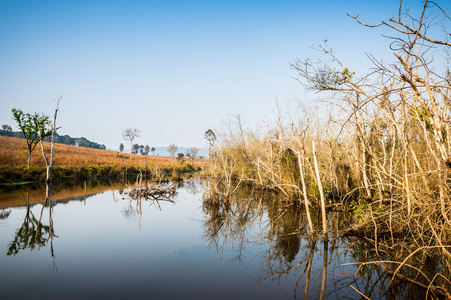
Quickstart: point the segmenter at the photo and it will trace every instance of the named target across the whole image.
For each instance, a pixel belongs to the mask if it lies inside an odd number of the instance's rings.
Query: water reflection
[[[124,183],[118,182],[94,180],[92,180],[85,182],[55,182],[50,185],[53,203],[66,203],[70,200],[71,201],[78,200],[82,201],[96,194],[116,189],[123,189],[126,187]],[[0,186],[0,209],[4,210],[9,208],[22,206],[26,205],[26,198],[27,196],[29,205],[41,204],[46,195],[47,191],[45,185],[35,184],[25,186]]]
[[[440,267],[440,258],[433,259],[434,263],[426,267],[421,260],[411,262],[414,266],[403,275],[396,278],[395,283],[390,284],[392,272],[400,265],[391,262],[402,262],[409,252],[401,249],[379,253],[374,250],[371,240],[341,237],[337,235],[328,241],[312,239],[309,235],[306,215],[303,208],[279,198],[274,194],[243,188],[234,195],[223,201],[204,201],[202,209],[205,217],[203,221],[204,238],[208,244],[215,247],[220,260],[227,245],[233,248],[236,259],[241,260],[247,248],[264,248],[257,255],[261,264],[260,273],[256,280],[264,286],[276,281],[283,288],[285,293],[294,297],[323,299],[330,298],[359,298],[363,295],[376,299],[425,298],[428,285],[418,285],[407,278],[418,278],[424,275],[429,283]],[[349,215],[342,212],[330,212],[328,221],[330,233],[338,233],[346,226]],[[312,219],[315,227],[321,224],[318,212],[313,212]],[[447,295],[437,290],[435,295]],[[380,261],[386,263],[373,263]],[[211,196],[207,193],[204,197]]]
[[[183,188],[183,181],[176,181],[172,183],[172,186],[168,186],[167,184],[151,184],[147,183],[143,184],[137,184],[133,187],[129,187],[129,190],[124,193],[129,196],[127,200],[128,205],[121,210],[126,218],[134,217],[137,213],[139,217],[139,230],[141,230],[141,221],[143,212],[142,207],[142,201],[148,202],[150,206],[155,206],[161,211],[160,201],[170,202],[175,205],[174,198],[177,194],[176,190],[179,188]]]
[[[50,251],[52,259],[53,270],[57,271],[58,269],[55,262],[55,257],[53,245],[53,238],[56,237],[53,225],[53,207],[52,200],[50,196],[50,189],[49,184],[46,184],[46,194],[38,220],[30,209],[29,194],[28,192],[26,196],[26,211],[24,220],[20,228],[17,229],[13,240],[9,244],[7,254],[9,256],[18,254],[22,250],[31,249],[29,250],[39,249],[50,244]],[[43,214],[46,207],[48,208],[48,225],[43,225],[42,220]]]
[[[7,219],[11,212],[11,210],[3,209],[0,213],[0,218],[1,220],[6,219]]]
[[[199,182],[200,181],[192,179],[185,182],[185,186],[189,193],[192,194],[199,194],[201,191],[200,187]]]
[[[205,218],[203,222],[204,236],[209,245],[215,247],[220,259],[226,246],[231,245],[236,251],[238,260],[242,259],[245,247],[251,247],[255,245],[268,245],[267,249],[259,254],[262,262],[261,268],[262,274],[260,282],[276,277],[281,277],[286,274],[292,269],[298,267],[299,264],[292,265],[301,248],[301,237],[306,234],[304,216],[298,208],[294,208],[279,201],[271,194],[243,189],[239,191],[238,196],[225,202],[213,201],[204,201],[202,207]],[[315,248],[314,243],[311,249]]]
[[[4,208],[0,213],[0,220],[15,222],[5,242],[7,256],[17,255],[20,251],[40,249],[51,252],[53,270],[57,271],[53,241],[58,241],[58,263],[63,285],[75,279],[68,273],[77,272],[94,280],[102,286],[117,290],[106,280],[115,280],[115,274],[127,274],[136,284],[133,289],[153,292],[157,288],[138,283],[151,277],[153,281],[177,283],[188,277],[204,276],[203,280],[211,285],[219,281],[227,288],[236,276],[240,281],[236,288],[245,290],[256,297],[267,298],[282,293],[292,298],[311,299],[359,299],[362,293],[372,299],[400,299],[425,298],[426,289],[419,289],[404,280],[397,280],[390,284],[393,272],[400,265],[391,263],[369,263],[373,261],[401,261],[410,253],[405,249],[376,253],[370,240],[336,236],[328,241],[312,239],[309,234],[308,224],[303,207],[287,202],[271,192],[243,188],[225,201],[217,202],[202,201],[200,193],[207,183],[197,180],[156,185],[146,184],[140,187],[140,194],[136,197],[130,196],[130,189],[119,184],[113,185],[109,189],[92,183],[82,183],[75,188],[72,198],[64,198],[70,193],[59,186],[53,186],[50,198],[50,187],[41,188],[27,192],[20,192],[22,199],[15,202],[16,206],[23,202],[24,209]],[[446,260],[430,259],[425,266],[421,260],[411,260],[408,264],[418,269],[421,273],[407,266],[403,268],[403,275],[420,281],[426,275],[430,281]],[[339,212],[330,212],[329,219],[330,232],[339,232],[346,224],[347,215]],[[251,270],[251,280],[258,288],[248,287],[249,281],[244,284],[244,269]],[[178,197],[174,194],[167,199],[154,191],[178,190]],[[85,194],[94,194],[93,188],[100,194],[84,207]],[[204,288],[200,280],[192,280],[185,287]],[[319,213],[312,211],[313,226],[320,226]],[[56,224],[60,238],[55,234],[53,218],[55,206],[58,217]],[[84,218],[82,224],[73,229],[80,217]],[[80,243],[80,230],[86,243]],[[33,207],[33,203],[39,203],[36,195],[40,195],[39,206]],[[114,218],[116,213],[127,218]],[[2,267],[13,260],[4,260]],[[71,205],[55,205],[66,202]],[[108,277],[102,284],[102,276]],[[199,273],[188,273],[191,269]],[[230,291],[228,295],[237,295]],[[56,202],[55,194],[60,200]]]
[[[322,253],[322,270],[317,265],[314,271],[314,276],[318,277],[318,271],[321,271],[321,282],[318,295],[318,286],[313,287],[313,297],[321,299],[325,298],[326,287],[327,283],[327,276],[329,245],[328,241],[322,241],[322,252],[317,248],[318,240],[310,238],[308,232],[306,214],[301,208],[292,203],[285,203],[281,200],[267,201],[265,205],[269,221],[266,231],[262,233],[264,240],[269,241],[269,246],[267,250],[261,254],[263,259],[262,272],[259,281],[263,284],[268,280],[276,280],[280,281],[286,278],[293,277],[297,277],[293,284],[291,293],[295,299],[303,288],[303,298],[307,299],[309,295],[310,282],[312,278],[312,267],[315,254]],[[318,281],[319,277],[314,279]]]
[[[205,220],[203,221],[204,237],[208,244],[215,247],[221,260],[225,245],[229,245],[238,249],[236,260],[242,260],[242,251],[247,242],[248,232],[253,231],[255,225],[259,225],[263,214],[263,207],[261,201],[255,201],[255,198],[247,198],[243,197],[238,201],[228,201],[224,204],[216,201],[203,201],[202,210],[205,216]]]

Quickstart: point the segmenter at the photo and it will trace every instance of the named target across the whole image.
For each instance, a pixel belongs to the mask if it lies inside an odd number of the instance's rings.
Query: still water
[[[375,299],[405,297],[403,293],[392,295],[383,288],[390,278],[384,277],[378,268],[368,268],[366,273],[353,277],[358,267],[357,263],[366,257],[365,241],[337,239],[327,242],[309,240],[304,229],[305,219],[299,210],[285,209],[277,201],[260,197],[243,197],[231,202],[230,208],[205,206],[202,201],[203,181],[192,180],[175,183],[177,194],[169,201],[133,200],[127,194],[127,187],[120,184],[54,185],[50,187],[51,201],[45,205],[45,186],[23,188],[19,190],[5,190],[0,197],[0,290],[2,299],[257,299],[320,299],[361,299],[356,289]]]

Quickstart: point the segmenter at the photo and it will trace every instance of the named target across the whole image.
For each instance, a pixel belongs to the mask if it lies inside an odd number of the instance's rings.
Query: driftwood
[[[160,188],[151,186],[149,187],[138,187],[130,189],[131,190],[127,194],[132,198],[143,198],[151,200],[164,201],[168,201],[174,203],[175,203],[171,198],[177,194],[176,190],[174,187],[168,188]]]

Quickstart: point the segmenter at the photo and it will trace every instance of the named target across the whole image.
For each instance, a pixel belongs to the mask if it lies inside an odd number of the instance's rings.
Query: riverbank
[[[160,180],[160,179],[175,178],[188,174],[201,172],[207,163],[206,159],[196,159],[193,164],[177,161],[170,157],[148,156],[133,154],[130,161],[130,154],[112,151],[57,144],[53,147],[55,152],[52,170],[52,180],[83,180],[92,178],[111,179],[130,178],[135,177],[141,172],[144,178]],[[27,155],[26,140],[17,138],[0,136],[0,184],[18,184],[26,182],[44,181],[46,170],[40,147],[36,147],[31,156],[31,167],[27,170]],[[45,151],[50,151],[50,143],[44,143]]]

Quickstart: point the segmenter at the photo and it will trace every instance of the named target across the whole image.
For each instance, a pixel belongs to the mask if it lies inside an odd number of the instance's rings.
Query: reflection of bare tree
[[[228,198],[228,201],[212,201],[208,192],[204,197],[203,210],[205,217],[203,223],[205,240],[211,245],[215,246],[221,259],[225,246],[239,246],[235,248],[239,260],[245,252],[245,246],[251,243],[270,246],[259,254],[262,263],[261,272],[258,282],[263,283],[274,279],[280,281],[293,278],[293,286],[292,295],[297,298],[300,288],[305,299],[312,293],[311,282],[320,283],[319,287],[315,288],[314,297],[327,298],[330,294],[335,292],[338,296],[341,289],[349,287],[349,277],[342,277],[344,282],[341,287],[339,280],[335,280],[332,290],[328,277],[328,269],[329,261],[345,255],[349,249],[342,249],[336,251],[336,240],[332,238],[331,242],[322,241],[322,253],[316,249],[317,243],[316,239],[311,239],[308,230],[308,222],[306,214],[303,208],[291,202],[287,203],[273,194],[260,191],[247,190],[243,188],[236,191],[235,195]],[[314,213],[312,217],[314,226],[321,226],[319,215]],[[322,260],[322,268],[318,268],[313,262]],[[256,221],[260,228],[260,232],[253,232]],[[331,225],[342,226],[340,222],[332,222]],[[332,228],[331,232],[337,232],[339,228]],[[252,232],[254,236],[249,236]]]
[[[316,250],[316,239],[311,239],[305,246],[302,250],[308,250],[308,256],[306,251],[302,251],[305,255],[297,264],[293,265],[287,265],[286,267],[276,271],[272,271],[267,274],[267,277],[262,280],[266,280],[270,278],[276,277],[280,279],[283,276],[287,276],[291,272],[302,271],[301,275],[298,278],[294,285],[292,293],[295,299],[297,296],[297,291],[298,287],[305,274],[304,295],[304,299],[308,298],[309,287],[312,273],[312,265],[314,257]]]
[[[294,296],[296,296],[296,293],[297,287],[301,279],[303,274],[306,273],[306,277],[304,293],[304,299],[307,299],[309,286],[311,273],[311,270],[313,258],[315,251],[316,240],[313,240],[309,246],[309,251],[308,262],[306,268],[303,273],[299,278],[294,287],[293,292]]]
[[[380,285],[383,272],[381,267],[374,268],[363,277],[358,275],[353,280],[351,275],[342,272],[328,279],[328,267],[333,261],[332,273],[336,266],[342,267],[341,259],[353,252],[352,243],[334,238],[329,241],[321,240],[322,250],[317,249],[317,240],[308,235],[306,215],[302,210],[279,201],[273,201],[266,209],[268,214],[269,222],[266,231],[262,232],[262,239],[270,244],[266,251],[261,253],[262,260],[261,277],[259,282],[276,279],[280,281],[289,278],[297,278],[293,283],[292,295],[296,298],[301,289],[305,300],[312,291],[310,286],[312,281],[321,284],[313,290],[319,293],[313,296],[321,299],[330,298],[332,293],[337,298],[341,298],[340,294],[343,289],[348,290],[351,283],[364,282],[367,286],[361,290],[368,291],[372,289],[379,291],[384,290],[385,285]],[[371,247],[360,248],[360,261],[367,261],[370,257]],[[343,226],[337,222],[330,222],[330,232],[338,232],[338,226]],[[320,226],[320,219],[316,213],[312,215],[314,226]],[[312,261],[319,261],[322,260],[322,268],[314,265]],[[337,216],[336,212],[331,220],[336,221]]]
[[[230,244],[232,248],[237,247],[237,259],[240,260],[243,254],[243,250],[247,240],[247,231],[254,226],[255,222],[261,218],[262,208],[261,201],[258,201],[254,198],[244,198],[238,196],[235,198],[229,199],[226,204],[216,201],[204,201],[202,209],[205,215],[205,219],[203,223],[204,231],[204,237],[210,246],[214,245],[221,259],[225,245]]]
[[[191,179],[187,181],[186,180],[187,189],[190,194],[195,194],[199,193],[199,180]]]
[[[238,190],[224,202],[219,198],[211,199],[211,194],[207,190],[204,196],[203,210],[205,217],[203,224],[205,238],[208,243],[215,246],[221,259],[225,246],[238,245],[235,251],[239,260],[245,251],[245,247],[250,244],[268,245],[267,249],[259,253],[262,265],[258,282],[263,284],[269,280],[276,280],[280,282],[289,278],[293,280],[293,288],[291,292],[294,297],[298,296],[300,289],[305,298],[314,291],[314,297],[326,298],[335,291],[338,297],[341,288],[349,286],[349,277],[344,277],[345,281],[341,287],[336,279],[332,290],[328,277],[328,266],[334,255],[336,260],[340,255],[346,255],[346,250],[336,251],[336,240],[332,238],[331,242],[322,241],[322,253],[316,249],[318,242],[309,235],[307,216],[303,208],[291,202],[287,202],[272,193],[243,188]],[[321,219],[318,213],[313,213],[312,218],[314,226],[321,226]],[[323,260],[322,268],[318,268],[313,262]],[[310,285],[312,281],[320,285],[313,289]],[[261,229],[257,232],[253,231],[257,223]],[[338,222],[331,222],[331,226],[337,225],[342,223]],[[339,228],[332,228],[331,232],[337,232]]]
[[[259,280],[260,284],[267,280],[272,279],[280,280],[285,277],[294,272],[298,272],[304,265],[309,266],[309,258],[304,257],[298,262],[295,261],[301,248],[301,236],[308,236],[306,222],[307,224],[306,215],[298,206],[291,204],[285,203],[279,199],[274,199],[271,201],[267,201],[265,207],[268,217],[268,223],[261,235],[260,239],[267,242],[269,246],[267,250],[261,253],[262,261],[261,275]],[[302,247],[302,253],[305,254],[307,248],[311,249],[310,253],[314,253],[315,243],[308,243]],[[294,287],[293,293],[295,295],[297,287],[301,279],[300,277]],[[310,277],[310,268],[307,273]]]
[[[53,221],[53,206],[52,201],[50,197],[50,192],[49,185],[47,182],[46,187],[46,202],[48,203],[49,207],[49,232],[47,240],[51,239],[50,240],[50,248],[53,264],[53,270],[58,271],[58,269],[55,262],[55,258],[53,244],[53,239],[55,236],[57,237],[54,232]],[[42,210],[41,215],[40,219],[42,216]]]
[[[128,203],[128,205],[123,207],[121,211],[123,215],[127,218],[132,219],[136,214],[140,214],[141,213],[140,204],[140,200],[130,200]]]
[[[400,270],[396,279],[392,281],[392,275],[402,261],[412,253],[409,249],[401,247],[397,249],[379,247],[379,254],[374,251],[373,238],[357,237],[340,237],[339,233],[348,225],[349,213],[338,211],[328,211],[328,231],[331,235],[329,241],[317,240],[309,235],[307,217],[303,207],[280,199],[277,195],[249,190],[245,188],[238,189],[226,199],[219,193],[211,193],[206,185],[203,204],[204,222],[204,238],[210,245],[214,245],[221,256],[226,246],[239,245],[235,250],[238,260],[245,251],[245,247],[251,244],[268,247],[258,254],[262,264],[258,282],[263,283],[274,280],[279,281],[292,280],[293,284],[292,296],[297,297],[303,294],[305,300],[308,296],[318,298],[342,298],[345,294],[351,298],[360,297],[359,293],[373,299],[396,299],[401,298],[410,299],[425,298],[428,283],[433,282],[435,286],[429,290],[429,295],[441,297],[446,294],[436,286],[451,286],[451,274],[447,278],[434,277],[435,274],[447,274],[443,266],[451,265],[449,257],[441,254],[439,247],[427,257],[423,257],[419,254],[411,259]],[[312,226],[321,228],[321,218],[318,212],[312,211]],[[351,268],[343,265],[351,261],[362,265]],[[259,221],[259,232],[255,232],[255,221]]]
[[[182,180],[176,180],[172,181],[172,186],[176,189],[183,188],[185,184],[186,183]]]
[[[328,259],[327,261],[328,253],[328,241],[326,238],[323,243],[323,263],[322,276],[321,291],[319,300],[320,299],[324,299],[325,292],[326,288],[327,276],[327,271]]]
[[[46,197],[40,213],[39,219],[36,219],[30,208],[29,199],[29,193],[26,198],[27,208],[24,221],[21,227],[17,230],[13,241],[9,245],[7,255],[14,255],[18,254],[20,250],[28,249],[33,250],[37,247],[39,249],[50,242],[50,250],[53,262],[53,269],[57,271],[57,267],[55,263],[55,258],[53,246],[53,238],[57,237],[54,232],[53,221],[53,208],[52,201],[50,197],[50,192],[49,185],[46,183]],[[49,225],[43,225],[41,222],[44,210],[48,204],[49,216]]]
[[[142,201],[149,203],[151,207],[153,205],[161,211],[160,201],[170,202],[175,205],[175,203],[173,199],[177,193],[176,189],[178,185],[174,185],[168,188],[164,188],[160,186],[146,185],[137,184],[136,188],[130,188],[130,190],[124,193],[129,195],[128,202],[128,206],[123,208],[122,213],[127,217],[133,217],[137,213],[139,216],[139,230],[141,230],[142,206]]]
[[[266,233],[271,242],[274,242],[274,250],[277,256],[283,257],[287,263],[291,263],[298,253],[300,248],[300,233],[301,211],[297,207],[294,209],[290,206],[284,205],[279,201],[273,201],[267,209],[270,224],[268,232]]]
[[[372,299],[397,299],[401,298],[408,299],[446,299],[450,298],[451,292],[451,274],[444,267],[450,264],[449,257],[440,253],[440,251],[432,252],[427,255],[422,254],[415,257],[406,246],[394,248],[390,251],[385,252],[377,257],[375,252],[370,250],[372,246],[368,247],[362,240],[357,240],[350,244],[351,254],[357,262],[356,265],[359,265],[355,278],[364,284],[355,283],[358,291]],[[393,277],[395,271],[406,257],[412,257],[409,261],[405,263],[403,267],[397,275]],[[437,275],[440,271],[443,277]],[[379,296],[383,293],[384,297]]]
[[[133,197],[135,198],[130,198],[128,202],[128,205],[122,209],[122,213],[128,218],[134,217],[136,213],[137,214],[139,215],[139,220],[138,222],[139,226],[139,230],[141,230],[142,207],[142,204],[141,197]]]

